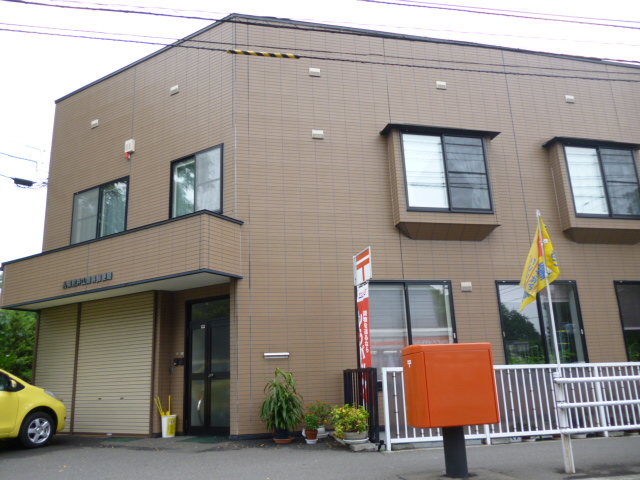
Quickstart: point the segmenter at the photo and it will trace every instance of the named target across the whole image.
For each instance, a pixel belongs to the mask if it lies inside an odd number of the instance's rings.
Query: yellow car
[[[47,445],[56,433],[64,429],[66,420],[66,406],[51,392],[31,385],[5,371],[0,370],[0,439],[7,438],[16,438],[27,448],[41,447]]]

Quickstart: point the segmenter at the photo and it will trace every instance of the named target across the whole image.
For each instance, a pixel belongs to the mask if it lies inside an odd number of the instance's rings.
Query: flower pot
[[[344,432],[344,442],[347,444],[355,444],[366,443],[368,440],[368,432]]]
[[[312,430],[306,429],[305,432],[305,436],[307,440],[317,440],[318,432],[318,430]]]
[[[292,436],[285,439],[281,438],[278,438],[274,437],[274,441],[279,444],[286,444],[291,443],[294,439],[294,437]]]
[[[328,435],[324,425],[320,425],[318,428],[318,433],[317,438],[320,439],[326,438]]]

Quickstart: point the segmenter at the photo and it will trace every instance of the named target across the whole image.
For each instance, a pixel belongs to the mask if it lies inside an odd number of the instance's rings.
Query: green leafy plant
[[[268,382],[264,388],[266,397],[261,407],[261,420],[266,423],[267,428],[270,430],[276,429],[281,430],[294,430],[303,416],[303,398],[297,391],[296,386],[296,382],[292,373],[286,372],[279,368],[276,368],[274,378]]]
[[[306,427],[306,430],[318,430],[319,426],[321,425],[319,417],[317,415],[310,413],[309,413],[305,415],[304,419]]]
[[[0,310],[0,368],[13,374],[28,382],[32,382],[32,372],[33,352],[35,340],[36,320],[36,314],[32,312],[17,311],[9,310]]]
[[[335,428],[335,434],[340,438],[344,438],[344,432],[364,432],[368,430],[369,426],[368,421],[370,413],[365,410],[364,406],[358,406],[346,404],[342,407],[336,406],[331,412],[331,414]]]
[[[319,418],[319,424],[322,425],[329,423],[331,417],[331,413],[332,409],[329,403],[318,400],[313,403],[306,406],[307,412],[316,416]]]

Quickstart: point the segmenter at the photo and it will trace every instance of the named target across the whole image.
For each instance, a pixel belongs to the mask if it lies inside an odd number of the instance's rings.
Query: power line
[[[504,75],[529,76],[535,77],[558,78],[601,81],[636,83],[640,82],[640,80],[628,79],[617,79],[597,77],[562,75],[556,75],[540,73],[534,73],[516,72],[500,70],[486,70],[427,65],[421,65],[401,63],[393,63],[369,60],[363,60],[305,55],[303,58],[326,61],[330,61],[352,63],[359,63],[375,65],[441,70]],[[26,33],[98,40],[104,40],[131,43],[154,45],[165,47],[169,47],[188,48],[202,50],[222,52],[227,52],[226,48],[218,48],[190,45],[185,45],[185,42],[190,42],[189,39],[182,40],[177,43],[169,44],[136,40],[104,38],[85,36],[61,34],[46,32],[39,32],[5,29],[0,28],[0,30],[22,33]],[[486,65],[498,68],[504,68],[506,65],[494,64]],[[608,75],[611,72],[600,72],[592,71],[592,73],[600,73]],[[262,24],[248,23],[248,25],[262,26]],[[315,30],[315,31],[328,33],[324,30]]]
[[[419,4],[407,3],[403,3],[381,0],[357,0],[361,2],[381,4],[398,6],[444,10],[455,11],[461,12],[516,18],[534,20],[551,21],[558,22],[607,27],[640,30],[640,27],[590,22],[578,20],[572,20],[557,18],[536,17],[521,15],[517,15],[514,13],[502,13],[477,10],[472,10],[473,7],[465,7],[457,8],[453,6],[437,6],[443,4],[431,4],[423,3]],[[626,22],[621,20],[612,20],[615,21]],[[510,12],[504,9],[503,12]],[[635,24],[640,22],[631,22]],[[542,14],[545,15],[553,15],[551,14]]]
[[[638,21],[575,16],[497,9],[481,7],[462,6],[406,0],[404,4],[401,0],[395,2],[380,0],[357,0],[361,2],[385,4],[399,6],[437,9],[489,15],[513,17],[526,19],[572,23],[619,28],[640,29],[639,27],[611,24],[587,22],[583,20],[603,21],[640,24]],[[96,5],[101,8],[84,6],[66,5],[19,0],[0,0],[11,3],[82,10],[102,11],[116,13],[131,13],[165,17],[211,21],[216,19],[211,17],[152,12],[147,9],[165,10],[176,12],[195,12],[207,14],[211,13],[224,15],[220,12],[212,12],[200,10],[186,10],[161,7],[150,7],[115,4],[106,4],[67,0],[63,2],[84,5]],[[146,9],[148,10],[129,10],[131,8]],[[115,6],[129,8],[111,8]],[[540,17],[534,15],[545,15]]]
[[[78,6],[47,3],[31,2],[23,0],[0,0],[4,2],[28,5],[52,7],[70,9],[92,11],[100,11],[116,13],[131,13],[155,16],[177,18],[196,20],[204,20],[211,21],[216,19],[209,17],[204,17],[188,15],[179,15],[146,11],[119,9],[111,8],[107,6],[103,8],[94,8]],[[106,5],[104,4],[97,4],[86,2],[73,2],[89,5]],[[148,7],[139,7],[143,9]]]
[[[567,15],[553,14],[538,12],[532,12],[512,10],[492,8],[488,7],[479,7],[443,4],[414,0],[403,0],[407,3],[413,3],[417,4],[428,5],[452,7],[456,7],[477,10],[503,12],[524,14],[529,15],[542,15],[552,17],[586,20],[607,21],[611,22],[632,23],[640,23],[640,21],[613,19],[608,19],[593,17],[588,17]]]
[[[0,152],[0,155],[3,155],[17,159],[29,161],[37,164],[40,163],[35,160],[30,159],[13,155],[2,152]]]
[[[67,3],[74,3],[82,5],[99,5],[101,8],[68,5],[52,4],[47,4],[36,2],[29,2],[25,0],[0,0],[6,2],[30,5],[77,9],[77,10],[100,11],[120,13],[132,13],[166,17],[213,21],[222,21],[232,23],[259,25],[266,27],[281,28],[291,28],[296,30],[319,31],[327,32],[333,26],[329,25],[321,27],[310,28],[299,25],[294,26],[278,24],[278,25],[263,23],[263,24],[252,23],[230,19],[218,19],[210,17],[205,17],[189,15],[181,15],[137,10],[115,9],[103,4],[66,0]],[[386,2],[379,0],[359,0],[374,3],[386,3],[399,6],[415,6],[427,8],[432,8],[427,3],[416,5],[398,3]],[[334,29],[330,32],[351,35],[374,36],[373,32],[365,32],[359,33],[342,31]],[[163,7],[150,7],[159,10],[166,10],[187,12],[187,10],[171,9],[166,9]],[[607,59],[607,60],[623,62],[636,62],[626,59]],[[152,42],[137,42],[152,45],[168,45]],[[452,9],[448,7],[435,7],[443,4],[434,4],[433,8]],[[620,27],[620,25],[615,25],[597,24],[601,26]],[[548,20],[558,20],[556,19],[533,18],[531,19]],[[470,13],[483,13],[488,14],[488,12],[482,12],[470,11]],[[625,28],[640,29],[640,27],[623,27]],[[454,8],[451,10],[464,11],[458,8]],[[132,8],[150,8],[148,7],[139,7],[135,6]],[[595,24],[586,22],[590,25],[597,25]],[[495,15],[507,15],[497,13]],[[115,40],[105,38],[103,40]],[[510,37],[513,35],[502,35]],[[77,36],[80,38],[88,38],[84,37]]]
[[[21,188],[40,188],[47,185],[47,181],[39,183],[29,180],[17,177],[11,177],[0,173],[0,176],[13,180],[15,185]]]
[[[582,69],[547,67],[510,64],[500,64],[462,60],[446,60],[431,58],[421,58],[400,56],[373,52],[369,53],[348,52],[349,56],[376,57],[392,58],[404,60],[423,61],[458,64],[516,68],[532,68],[538,70],[546,70],[590,73],[599,72],[592,69]],[[67,32],[77,32],[97,35],[137,37],[142,38],[154,38],[168,40],[172,42],[171,44],[153,42],[149,42],[149,44],[161,46],[169,46],[182,40],[170,37],[152,36],[124,33],[105,32],[89,30],[70,29],[57,27],[4,23],[0,22],[0,25],[16,27],[22,27],[34,29],[57,30]],[[224,45],[230,46],[243,45],[236,42],[227,42],[193,39],[189,39],[188,43]],[[310,52],[328,54],[337,54],[341,55],[346,52],[301,48],[296,51]],[[252,45],[252,48],[259,48],[283,50],[292,49],[292,48],[279,45]],[[88,37],[76,35],[69,35],[70,38],[81,38],[85,39],[108,40],[117,41],[117,39],[113,39],[101,37]],[[44,32],[17,30],[11,30],[5,29],[5,31],[14,31],[18,33],[24,33],[45,34]],[[611,74],[620,74],[629,75],[633,73],[625,72],[608,72]]]

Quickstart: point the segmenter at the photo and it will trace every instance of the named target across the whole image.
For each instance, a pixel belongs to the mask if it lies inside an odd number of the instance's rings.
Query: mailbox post
[[[407,414],[409,425],[418,428],[442,428],[443,433],[446,475],[453,478],[462,478],[468,475],[463,426],[490,424],[500,422],[492,354],[489,342],[468,344],[412,345],[402,350]]]

